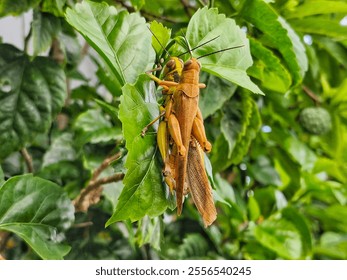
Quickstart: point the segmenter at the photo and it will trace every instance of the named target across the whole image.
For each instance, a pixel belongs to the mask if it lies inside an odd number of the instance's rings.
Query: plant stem
[[[27,149],[26,148],[22,148],[24,149],[20,149],[22,150],[20,151],[24,159],[29,173],[33,173],[34,171],[33,165],[32,158]]]
[[[98,168],[94,170],[90,181],[86,188],[82,189],[79,195],[75,198],[73,202],[75,206],[75,211],[86,212],[90,206],[96,204],[100,199],[102,191],[102,185],[122,180],[124,178],[124,174],[122,173],[113,174],[113,175],[99,179],[98,178],[103,171],[108,167],[110,163],[118,159],[121,155],[120,152],[116,154],[109,157],[104,160]]]

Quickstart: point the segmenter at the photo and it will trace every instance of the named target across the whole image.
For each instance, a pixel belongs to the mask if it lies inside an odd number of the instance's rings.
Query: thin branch
[[[103,189],[102,185],[122,180],[124,178],[124,174],[122,173],[113,174],[113,175],[99,179],[98,178],[103,171],[110,165],[110,163],[120,158],[121,154],[120,152],[107,158],[102,162],[98,168],[94,170],[90,181],[86,188],[82,189],[79,195],[75,198],[73,202],[75,206],[75,210],[84,212],[87,211],[90,206],[97,203],[100,199],[101,194]]]
[[[96,180],[102,172],[104,170],[114,161],[120,158],[121,154],[120,152],[116,154],[109,157],[105,159],[97,169],[93,172],[92,177],[90,181],[90,183]]]
[[[99,202],[101,194],[103,189],[102,185],[107,184],[112,182],[116,182],[121,180],[125,177],[123,173],[118,173],[95,181],[89,184],[86,188],[82,190],[80,194],[73,202],[75,207],[75,211],[78,212],[86,212],[90,206],[95,204]]]
[[[29,173],[33,173],[34,171],[33,165],[32,158],[27,149],[26,148],[22,148],[24,149],[20,149],[22,150],[20,151],[24,159]]]
[[[317,104],[321,103],[320,102],[319,97],[312,91],[307,87],[304,84],[302,87],[305,93]]]
[[[75,228],[82,228],[89,227],[93,225],[93,222],[89,221],[90,222],[85,222],[76,224],[71,227]]]
[[[88,185],[88,188],[92,190],[93,189],[97,189],[99,186],[113,182],[116,182],[122,180],[124,177],[124,173],[117,173],[110,176],[101,178],[102,179],[97,180],[92,183]]]

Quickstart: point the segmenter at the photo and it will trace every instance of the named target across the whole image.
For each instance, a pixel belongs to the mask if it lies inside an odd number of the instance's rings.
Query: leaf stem
[[[312,91],[306,86],[304,85],[303,84],[302,88],[307,95],[316,103],[316,105],[320,103],[319,97]]]
[[[33,165],[32,158],[27,149],[26,148],[22,148],[20,152],[24,159],[29,173],[33,173],[34,171]]]

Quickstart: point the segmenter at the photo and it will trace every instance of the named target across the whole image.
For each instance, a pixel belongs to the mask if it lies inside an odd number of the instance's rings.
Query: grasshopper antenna
[[[158,38],[152,31],[148,26],[147,27],[152,34],[159,44],[163,49],[170,58],[172,56],[170,54],[162,44]]]
[[[213,41],[220,37],[220,35],[217,36],[197,46],[193,48],[189,51],[187,51],[178,55],[177,57],[179,57],[189,52],[199,48],[211,42],[212,41]]]
[[[198,59],[202,58],[203,57],[209,56],[214,54],[222,52],[233,49],[244,47],[244,45],[239,45],[241,46],[238,46],[227,48],[220,50],[210,53],[203,55],[197,58]]]
[[[192,52],[192,50],[191,50],[188,42],[183,32],[181,31],[182,34],[187,45],[188,51],[190,54],[190,58],[192,58],[193,57]]]

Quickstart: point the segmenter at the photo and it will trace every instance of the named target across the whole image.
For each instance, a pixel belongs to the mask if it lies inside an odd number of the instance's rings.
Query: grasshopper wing
[[[203,153],[202,149],[196,140],[192,139],[190,146],[188,155],[187,168],[187,181],[190,192],[195,205],[199,212],[202,217],[205,227],[211,225],[215,220],[217,216],[217,212],[214,203],[212,193],[212,189],[209,183],[207,175],[205,170],[204,163]]]

